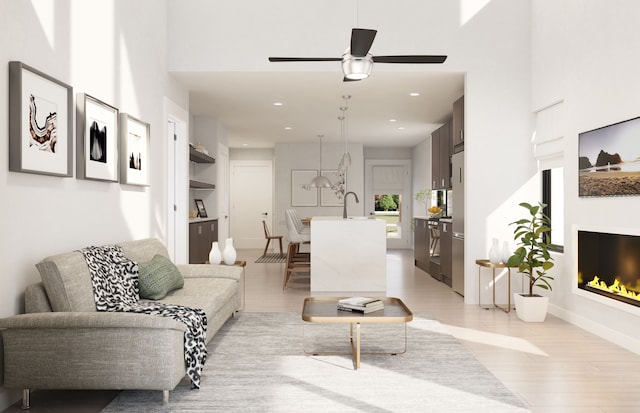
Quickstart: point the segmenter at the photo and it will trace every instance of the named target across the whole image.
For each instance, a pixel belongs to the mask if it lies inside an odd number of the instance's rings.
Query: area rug
[[[268,253],[265,255],[260,257],[255,260],[255,263],[284,263],[286,260],[286,254],[274,253]]]
[[[299,314],[287,313],[240,313],[225,324],[209,344],[209,357],[205,366],[200,390],[190,390],[189,380],[185,379],[170,394],[169,404],[163,405],[161,391],[123,391],[104,409],[104,413],[137,412],[171,413],[181,412],[403,412],[529,412],[522,401],[512,393],[494,376],[438,322],[424,315],[414,317],[407,327],[407,349],[405,353],[394,355],[362,354],[360,370],[355,369],[350,355],[316,355],[303,353],[303,332],[305,349],[312,352],[349,350],[349,327],[344,324],[317,324],[303,323]],[[374,351],[401,352],[404,348],[404,330],[401,324],[362,325],[362,349],[365,353]]]

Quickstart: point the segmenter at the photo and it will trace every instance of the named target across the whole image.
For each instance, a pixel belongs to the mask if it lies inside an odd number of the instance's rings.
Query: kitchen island
[[[314,217],[311,221],[311,272],[310,289],[312,294],[330,293],[334,295],[352,295],[359,293],[374,295],[386,295],[386,221],[361,217],[352,217],[345,219],[341,217]]]

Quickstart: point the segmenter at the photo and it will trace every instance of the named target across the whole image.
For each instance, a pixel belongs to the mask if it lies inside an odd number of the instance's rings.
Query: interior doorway
[[[273,230],[273,161],[265,160],[230,160],[230,182],[231,222],[230,229],[236,248],[249,249],[264,249],[265,241],[262,220],[266,221],[269,228]]]
[[[166,184],[167,191],[166,206],[166,244],[168,252],[173,261],[178,264],[184,264],[188,262],[188,168],[187,160],[188,140],[187,134],[188,128],[188,112],[169,99],[165,97],[164,104],[166,148],[167,153]]]
[[[410,208],[412,203],[411,192],[411,160],[365,160],[365,214],[374,216],[386,222],[387,244],[387,249],[410,249],[412,236]]]

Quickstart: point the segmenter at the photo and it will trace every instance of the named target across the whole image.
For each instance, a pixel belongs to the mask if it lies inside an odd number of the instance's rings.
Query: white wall
[[[276,145],[274,151],[274,228],[273,233],[286,234],[287,230],[285,218],[285,209],[292,208],[291,201],[291,169],[319,169],[319,144],[304,144],[285,143]],[[358,216],[364,215],[364,171],[363,148],[362,144],[348,143],[348,149],[351,156],[352,163],[347,172],[347,191],[354,191],[361,201],[357,205],[352,197],[348,197],[348,215]],[[329,143],[323,144],[322,159],[322,170],[337,170],[344,149],[344,145]],[[320,199],[320,194],[318,194],[318,207],[294,207],[300,217],[311,216],[342,216],[343,207],[329,207],[321,206]]]
[[[564,0],[551,2],[533,2],[532,11],[533,26],[532,53],[532,108],[538,109],[562,99],[566,110],[564,147],[565,183],[565,253],[558,261],[561,271],[557,271],[551,299],[553,313],[640,353],[640,330],[630,327],[638,324],[638,315],[579,296],[572,292],[577,273],[575,235],[575,228],[589,226],[615,228],[637,230],[640,225],[640,218],[637,213],[640,208],[640,197],[578,198],[578,133],[639,116],[638,98],[640,91],[638,76],[640,69],[640,58],[636,52],[640,36],[636,20],[640,13],[640,3],[630,0],[603,2],[595,0],[576,1]]]
[[[163,115],[163,99],[164,95],[185,108],[189,105],[187,92],[168,77],[166,47],[167,19],[164,1],[144,0],[133,2],[124,0],[64,1],[42,1],[4,0],[0,3],[0,96],[0,146],[4,155],[0,157],[0,259],[4,268],[0,274],[0,318],[23,312],[23,292],[26,285],[41,280],[34,265],[46,256],[87,246],[153,236],[165,237],[167,225],[166,188],[166,120]],[[22,173],[8,172],[8,61],[19,60],[74,87],[74,93],[87,93],[149,123],[151,127],[151,186],[146,188],[75,179],[75,161],[73,178],[64,178]],[[18,397],[17,393],[0,389],[0,411]],[[75,121],[73,137],[75,143]]]

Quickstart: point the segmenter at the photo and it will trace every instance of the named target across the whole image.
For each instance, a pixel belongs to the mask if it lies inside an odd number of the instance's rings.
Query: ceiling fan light
[[[345,56],[342,62],[342,68],[345,78],[352,80],[359,80],[367,78],[371,74],[373,65],[372,59],[369,53],[366,57],[356,57],[349,55]]]
[[[316,188],[331,188],[331,183],[327,177],[320,175],[313,178],[310,184],[311,187]]]

